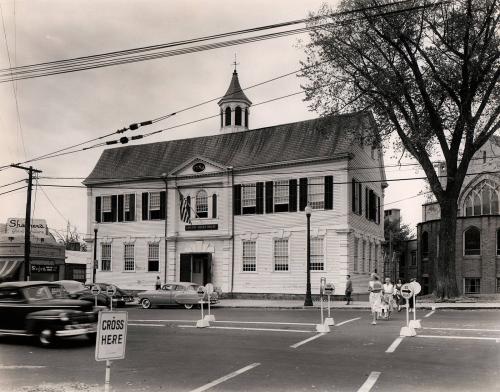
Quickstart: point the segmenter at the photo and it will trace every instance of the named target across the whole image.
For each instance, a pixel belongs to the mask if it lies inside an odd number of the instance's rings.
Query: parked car
[[[160,290],[149,290],[138,294],[139,302],[143,308],[148,309],[153,306],[168,305],[174,305],[183,306],[187,309],[191,309],[194,305],[199,304],[202,300],[206,302],[208,298],[206,293],[199,293],[198,290],[200,285],[190,282],[174,282],[164,284]],[[216,291],[210,295],[210,303],[215,304],[219,302],[219,295]]]
[[[60,339],[82,335],[86,335],[91,339],[95,339],[98,311],[87,301],[68,298],[61,286],[52,282],[32,281],[6,282],[0,284],[0,335],[21,335],[37,337],[39,342],[42,346],[48,346],[55,343]]]
[[[84,284],[80,282],[72,280],[61,280],[54,282],[62,285],[69,294],[71,298],[76,298],[88,301],[95,302],[95,297],[90,290],[94,284]],[[116,293],[113,297],[113,307],[123,307],[128,302],[133,301],[133,296],[115,286],[116,288]],[[107,288],[112,284],[104,283],[95,283],[99,287],[101,291],[97,296],[97,305],[110,307],[111,298],[107,293]]]

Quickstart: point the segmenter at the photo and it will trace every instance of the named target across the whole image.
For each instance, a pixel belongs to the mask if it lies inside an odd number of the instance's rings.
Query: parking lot
[[[195,323],[201,316],[199,310],[171,309],[134,309],[128,309],[128,329],[126,359],[112,362],[111,379],[112,390],[121,391],[336,391],[473,391],[495,391],[498,386],[500,363],[500,313],[496,310],[453,310],[421,311],[418,315],[422,325],[416,337],[400,337],[399,332],[405,321],[405,312],[397,313],[390,321],[381,320],[373,327],[368,310],[336,309],[333,314],[336,323],[328,334],[320,334],[314,329],[320,318],[318,309],[213,309],[217,321],[208,328],[196,328]],[[0,343],[0,391],[38,391],[41,383],[50,383],[54,386],[81,383],[80,388],[103,390],[105,363],[94,361],[94,348],[82,337],[54,349],[43,349],[32,345],[24,339],[1,338]]]

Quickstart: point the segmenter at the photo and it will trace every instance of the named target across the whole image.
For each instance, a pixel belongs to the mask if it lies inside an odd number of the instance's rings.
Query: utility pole
[[[32,188],[33,172],[37,173],[41,173],[42,171],[35,169],[31,166],[29,168],[14,164],[9,166],[16,168],[28,171],[29,176],[28,181],[27,198],[25,218],[25,230],[24,253],[24,276],[26,281],[30,281],[30,251],[31,243],[30,239],[31,229],[31,198]]]

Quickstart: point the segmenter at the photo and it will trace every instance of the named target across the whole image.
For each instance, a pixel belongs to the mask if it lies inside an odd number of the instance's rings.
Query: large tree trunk
[[[455,261],[456,239],[457,215],[458,208],[457,205],[457,197],[452,200],[446,200],[440,203],[441,215],[439,234],[439,252],[436,264],[434,270],[436,274],[435,279],[435,295],[444,300],[456,297],[459,295],[456,277]]]

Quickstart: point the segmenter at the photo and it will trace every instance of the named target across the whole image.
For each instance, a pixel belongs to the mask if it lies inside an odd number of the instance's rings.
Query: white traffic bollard
[[[207,295],[208,307],[208,314],[203,318],[209,322],[215,322],[215,316],[212,314],[211,313],[210,295],[213,293],[214,289],[212,284],[210,283],[208,283],[205,287]]]
[[[417,304],[416,303],[416,295],[420,294],[421,289],[421,285],[417,282],[415,281],[410,283],[412,285],[413,289],[413,320],[410,320],[409,325],[411,327],[415,329],[420,329],[421,325],[420,320],[417,320],[416,315]]]
[[[404,284],[401,288],[401,294],[406,301],[406,326],[402,327],[400,331],[400,336],[410,337],[415,336],[416,336],[416,332],[415,331],[409,324],[409,299],[413,294],[413,289],[410,284]]]
[[[327,295],[328,299],[328,316],[325,320],[325,325],[330,326],[334,326],[335,324],[333,317],[331,317],[331,309],[330,296],[334,293],[335,289],[334,285],[332,283],[326,284],[324,291]]]
[[[203,298],[205,291],[204,287],[202,286],[201,285],[198,289],[198,293],[203,295],[200,301],[199,300],[201,311],[201,319],[197,321],[196,326],[198,328],[205,328],[210,326],[209,321],[204,318],[204,314],[203,307],[204,303]]]
[[[320,283],[321,281],[320,288],[320,299],[321,319],[321,323],[316,325],[316,331],[321,333],[325,333],[330,332],[330,329],[328,325],[324,322],[323,311],[323,294],[326,283],[326,278],[322,277]]]

